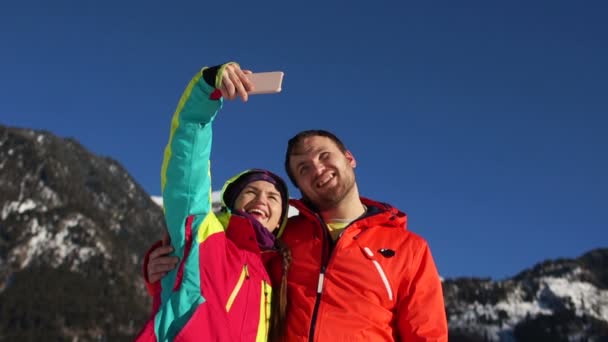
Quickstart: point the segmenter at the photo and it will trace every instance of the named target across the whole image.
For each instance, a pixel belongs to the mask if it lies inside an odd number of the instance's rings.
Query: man
[[[300,132],[288,142],[285,165],[288,176],[302,194],[302,200],[291,200],[290,204],[299,210],[299,215],[289,219],[283,238],[293,253],[288,279],[288,308],[286,341],[394,341],[447,341],[447,328],[441,283],[428,246],[422,238],[406,229],[406,215],[390,205],[360,197],[354,173],[356,161],[353,155],[333,133],[320,130]]]

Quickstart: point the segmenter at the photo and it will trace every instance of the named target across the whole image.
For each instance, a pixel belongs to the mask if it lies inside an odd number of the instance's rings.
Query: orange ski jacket
[[[322,219],[301,201],[291,199],[290,204],[299,210],[299,215],[290,218],[282,238],[290,247],[292,254],[292,262],[288,275],[288,308],[286,341],[448,341],[448,331],[441,282],[428,245],[424,239],[406,229],[406,214],[389,205],[362,198],[362,202],[369,208],[367,214],[351,223],[336,242],[331,239]]]

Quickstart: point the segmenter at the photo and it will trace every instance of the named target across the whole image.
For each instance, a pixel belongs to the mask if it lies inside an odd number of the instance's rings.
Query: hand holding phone
[[[254,90],[248,92],[249,95],[264,94],[270,94],[277,93],[281,92],[282,88],[282,82],[284,73],[280,71],[275,71],[273,72],[264,72],[247,74],[248,79],[251,81],[254,87]]]

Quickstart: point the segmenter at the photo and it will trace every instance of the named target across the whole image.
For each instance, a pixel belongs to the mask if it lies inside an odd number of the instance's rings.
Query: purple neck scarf
[[[259,247],[261,251],[269,250],[273,249],[275,242],[275,236],[265,227],[256,219],[251,215],[246,212],[238,210],[235,210],[235,214],[236,213],[249,219],[251,223],[256,235],[256,239]]]

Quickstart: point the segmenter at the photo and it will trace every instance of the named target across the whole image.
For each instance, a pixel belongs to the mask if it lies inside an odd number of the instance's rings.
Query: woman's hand
[[[221,74],[221,83],[218,88],[221,92],[223,97],[229,100],[233,100],[240,97],[244,103],[248,100],[248,92],[253,90],[253,85],[247,77],[246,75],[253,73],[249,70],[241,70],[240,66],[236,63],[228,63],[222,67]]]

